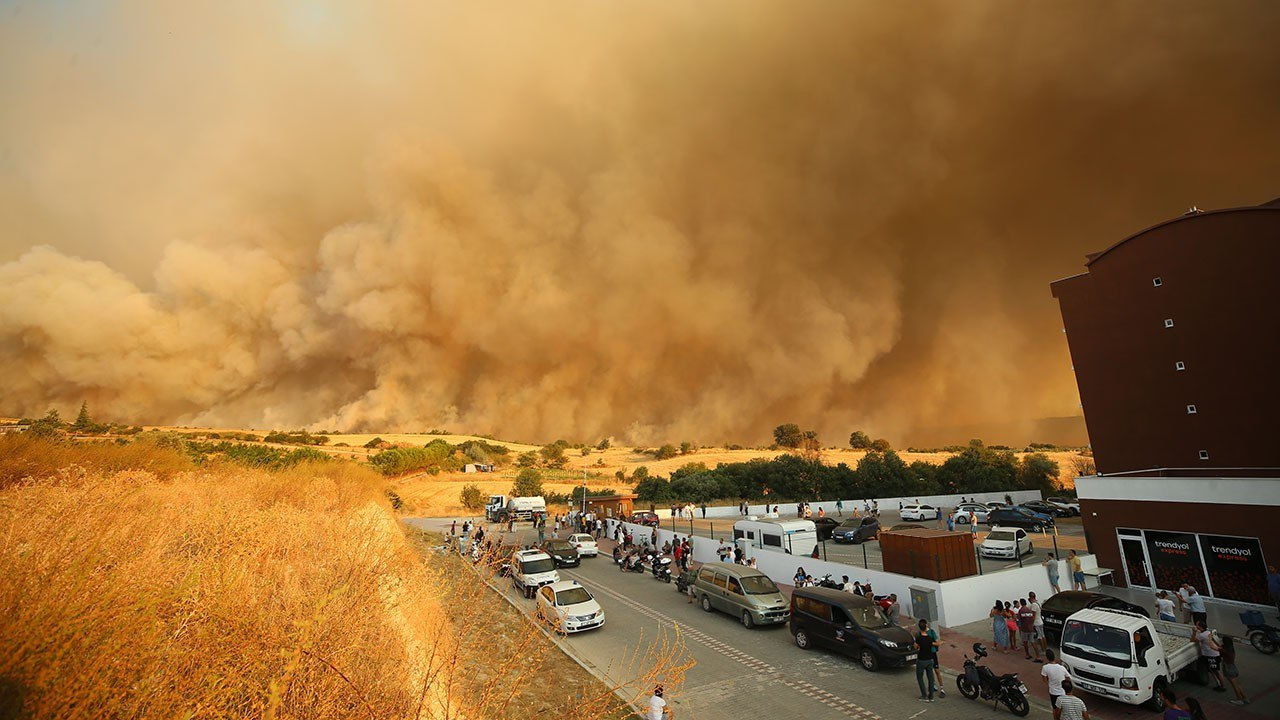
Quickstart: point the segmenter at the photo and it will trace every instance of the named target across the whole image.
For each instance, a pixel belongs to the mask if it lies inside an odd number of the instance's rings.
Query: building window
[[[1209,454],[1207,450],[1199,450],[1199,459],[1203,461],[1209,459]]]
[[[1187,414],[1197,414],[1197,409],[1194,404],[1188,404],[1186,407]]]
[[[1166,318],[1164,321],[1164,328],[1172,328],[1174,325],[1174,321],[1170,318]]]
[[[1156,277],[1152,280],[1154,288],[1155,287],[1160,287],[1162,284],[1162,280],[1160,277]]]
[[[1177,361],[1175,364],[1175,369],[1178,371],[1185,371],[1185,363],[1181,361]]]

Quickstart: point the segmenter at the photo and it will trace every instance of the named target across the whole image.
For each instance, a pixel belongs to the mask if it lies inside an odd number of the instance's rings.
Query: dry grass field
[[[301,464],[273,473],[213,461],[195,467],[183,452],[143,438],[132,444],[63,442],[17,435],[0,437],[0,693],[0,716],[60,720],[86,718],[507,718],[539,714],[581,720],[620,716],[616,696],[575,666],[555,662],[551,643],[480,584],[429,554],[401,528],[384,495],[387,479],[360,463]],[[576,671],[575,686],[589,690],[580,701],[529,692]],[[498,626],[514,640],[482,653],[474,642]]]

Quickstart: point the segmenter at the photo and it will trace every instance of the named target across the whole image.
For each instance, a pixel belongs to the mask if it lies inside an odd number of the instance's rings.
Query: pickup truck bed
[[[1190,638],[1192,630],[1192,626],[1184,624],[1157,620],[1153,622],[1165,653],[1168,664],[1168,671],[1171,675],[1193,664],[1198,660],[1199,652],[1198,646]]]

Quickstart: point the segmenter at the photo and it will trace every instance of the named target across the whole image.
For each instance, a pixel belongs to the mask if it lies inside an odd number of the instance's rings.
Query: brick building
[[[1186,580],[1207,596],[1238,603],[1266,604],[1265,564],[1280,563],[1280,303],[1276,296],[1280,266],[1280,199],[1262,205],[1204,212],[1196,210],[1146,229],[1086,258],[1086,272],[1054,282],[1050,289],[1059,303],[1098,475],[1077,480],[1087,539],[1101,566],[1114,568],[1118,585],[1173,589]]]

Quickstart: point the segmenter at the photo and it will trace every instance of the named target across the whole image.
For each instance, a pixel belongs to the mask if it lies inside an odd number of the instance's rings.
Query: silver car
[[[759,570],[736,564],[713,562],[703,564],[699,569],[692,583],[692,591],[704,611],[720,610],[738,618],[745,627],[750,628],[760,624],[781,624],[789,621],[790,609],[788,601],[769,577]]]

